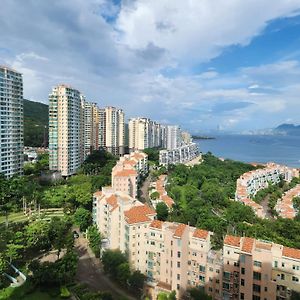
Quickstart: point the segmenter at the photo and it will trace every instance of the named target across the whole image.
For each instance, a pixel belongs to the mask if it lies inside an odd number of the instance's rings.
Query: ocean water
[[[198,145],[201,152],[205,153],[209,151],[219,157],[242,161],[245,162],[260,162],[258,163],[274,162],[294,167],[300,168],[300,136],[273,136],[251,135],[221,135],[216,137],[216,139],[208,140],[194,140]]]

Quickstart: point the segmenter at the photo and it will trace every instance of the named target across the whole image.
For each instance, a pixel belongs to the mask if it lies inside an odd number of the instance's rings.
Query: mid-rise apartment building
[[[67,85],[62,84],[53,88],[52,92],[49,96],[49,166],[50,170],[60,172],[62,176],[66,177],[76,173],[84,159],[84,101],[79,91]]]
[[[105,240],[105,247],[109,249],[119,249],[128,255],[131,266],[147,275],[147,291],[155,299],[159,292],[170,292],[175,290],[179,299],[183,296],[186,290],[191,287],[201,287],[214,299],[253,299],[257,300],[282,299],[291,299],[292,291],[300,292],[300,250],[294,249],[270,242],[244,237],[226,235],[223,248],[217,251],[212,249],[211,238],[213,233],[184,224],[158,221],[154,210],[125,194],[105,188],[100,192],[94,193],[93,204],[93,218]]]
[[[293,177],[299,177],[299,171],[295,169],[273,163],[269,163],[263,168],[252,171],[247,172],[242,175],[237,181],[237,186],[236,191],[235,200],[243,203],[248,206],[252,207],[255,212],[259,217],[263,218],[267,215],[262,206],[258,204],[251,199],[260,190],[268,187],[269,184],[275,184],[279,183],[281,179],[290,182]]]
[[[121,157],[115,166],[112,170],[112,188],[116,191],[122,192],[127,194],[133,197],[137,197],[138,188],[138,184],[142,178],[148,174],[148,157],[145,153],[139,152],[133,152],[129,155],[125,155]]]
[[[23,83],[22,74],[10,68],[4,66],[0,66],[0,107],[1,123],[0,130],[1,128],[0,148],[0,173],[4,174],[5,177],[10,177],[14,175],[21,175],[23,172]]]
[[[194,159],[199,156],[199,151],[198,147],[196,143],[192,143],[184,145],[178,147],[171,150],[160,150],[159,153],[159,161],[160,165],[167,166],[171,164],[177,164],[181,163],[182,164],[186,163]]]

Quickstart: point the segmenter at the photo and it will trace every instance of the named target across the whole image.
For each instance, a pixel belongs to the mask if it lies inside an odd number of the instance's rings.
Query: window
[[[260,293],[261,289],[261,286],[256,284],[253,284],[253,291],[259,293]]]
[[[179,250],[177,253],[177,257],[180,258],[181,256],[181,252]]]
[[[243,279],[241,279],[241,286],[245,286],[245,280]]]
[[[223,278],[229,280],[230,278],[230,272],[223,272]]]
[[[211,266],[209,269],[210,272],[213,272],[213,268]]]
[[[285,263],[280,264],[283,266],[281,267],[285,267]]]
[[[254,295],[253,294],[252,300],[260,300],[260,296]]]
[[[299,282],[299,278],[294,276],[292,276],[292,281],[297,282]]]
[[[177,280],[180,280],[180,274],[177,274]]]
[[[240,255],[240,261],[241,263],[245,263],[245,255]]]
[[[293,270],[299,270],[300,269],[299,265],[293,265]]]
[[[284,274],[280,274],[282,275],[280,276],[281,280],[285,280],[285,275]]]
[[[201,272],[205,272],[205,266],[200,265],[199,268],[200,273]]]
[[[244,300],[244,293],[241,293],[240,295],[240,299],[243,300]]]
[[[180,288],[180,284],[177,284],[177,290],[181,289]]]
[[[241,274],[244,275],[245,273],[245,268],[241,268]]]
[[[257,272],[253,272],[253,279],[255,280],[259,280],[260,282],[261,278],[261,273]]]
[[[205,282],[205,276],[200,275],[199,278],[199,279],[201,282]]]
[[[223,282],[223,289],[229,290],[230,286],[230,284],[229,283]]]
[[[177,268],[180,268],[180,262],[177,262]]]
[[[274,267],[277,268],[278,268],[278,261],[274,261]]]
[[[268,290],[268,288],[266,287],[264,289],[266,293]]]
[[[259,261],[254,261],[254,266],[261,267],[262,265],[263,264]]]

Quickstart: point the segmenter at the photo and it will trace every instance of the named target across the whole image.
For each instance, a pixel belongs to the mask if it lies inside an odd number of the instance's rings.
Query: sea
[[[203,153],[211,152],[216,156],[227,159],[231,159],[249,163],[257,162],[259,163],[274,162],[293,167],[300,168],[300,136],[291,136],[287,135],[283,136],[267,135],[219,135],[212,139],[207,139],[195,140],[199,147],[199,150]]]

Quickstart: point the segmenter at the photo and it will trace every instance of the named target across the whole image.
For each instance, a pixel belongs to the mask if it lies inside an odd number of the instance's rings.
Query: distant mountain
[[[26,146],[39,147],[44,145],[44,135],[47,139],[48,135],[48,105],[38,102],[31,101],[24,98],[23,106],[24,114],[24,145]]]
[[[275,132],[282,133],[288,135],[300,135],[300,125],[288,124],[282,124],[280,125],[274,129]]]

